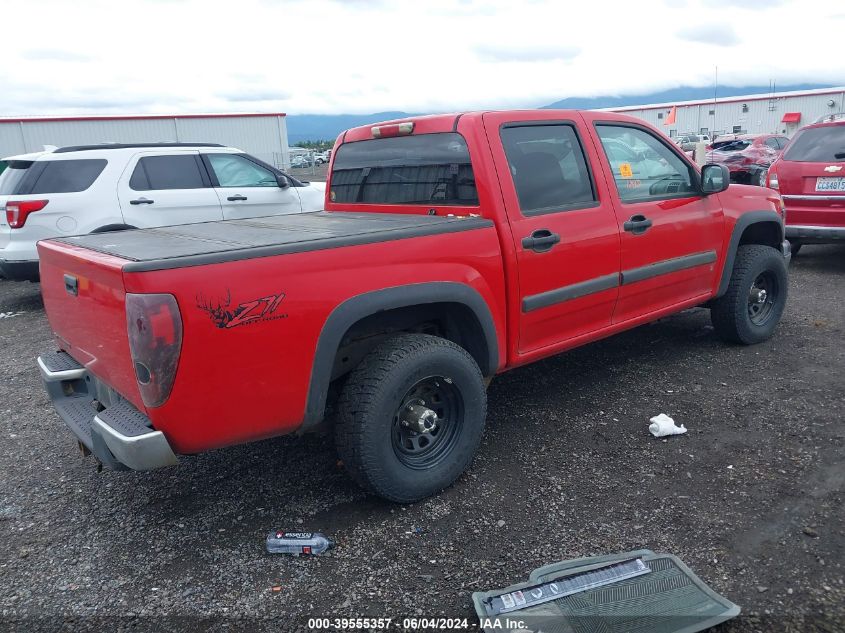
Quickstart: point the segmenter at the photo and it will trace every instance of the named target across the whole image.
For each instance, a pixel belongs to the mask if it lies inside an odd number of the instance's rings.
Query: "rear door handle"
[[[635,235],[641,234],[648,230],[652,225],[652,221],[646,218],[645,216],[639,214],[633,216],[623,224],[623,228],[625,231],[630,232]]]
[[[134,200],[130,200],[130,205],[152,204],[154,203],[154,200],[143,197]]]
[[[229,201],[245,201],[249,198],[240,194],[238,194],[231,196],[227,197],[228,202]]]
[[[539,229],[534,231],[531,235],[522,239],[522,245],[524,249],[528,249],[538,253],[548,251],[556,244],[560,242],[560,235],[552,232],[547,229]]]

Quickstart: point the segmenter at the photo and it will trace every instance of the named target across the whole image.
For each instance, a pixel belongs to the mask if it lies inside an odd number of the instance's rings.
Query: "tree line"
[[[318,152],[323,152],[332,149],[335,141],[319,140],[316,141],[308,140],[295,143],[294,146]]]

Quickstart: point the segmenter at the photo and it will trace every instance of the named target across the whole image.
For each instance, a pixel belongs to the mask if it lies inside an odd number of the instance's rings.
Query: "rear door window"
[[[799,132],[793,139],[784,156],[786,160],[801,162],[845,162],[845,125],[837,125],[806,129]]]
[[[178,155],[144,156],[138,162],[129,181],[130,188],[136,191],[186,189],[195,189],[207,187],[208,185],[202,171],[204,168],[200,161],[199,154],[184,154]]]
[[[337,151],[332,169],[330,200],[338,203],[407,204],[459,206],[478,206],[478,197],[468,147],[463,137],[456,133],[438,133],[377,139],[342,144]]]
[[[9,173],[5,174],[0,181],[0,194],[19,195],[65,193],[81,192],[89,188],[103,171],[107,163],[106,159],[80,159],[81,160],[27,161],[11,161],[7,169]]]
[[[519,200],[520,209],[525,216],[589,206],[597,201],[583,150],[572,125],[566,124],[547,125],[525,125],[505,127],[501,131],[501,138]]]

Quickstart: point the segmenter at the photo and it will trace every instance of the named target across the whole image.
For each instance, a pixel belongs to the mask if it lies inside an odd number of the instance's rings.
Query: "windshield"
[[[336,152],[331,178],[330,201],[341,203],[402,204],[431,204],[465,206],[479,204],[470,157],[465,140],[457,132],[376,139],[343,144]]]
[[[798,133],[787,150],[784,158],[791,161],[804,162],[838,162],[845,161],[845,125],[838,125],[806,129]]]
[[[14,161],[7,161],[7,167],[0,176],[0,195],[12,195],[16,193],[21,182],[26,175],[29,168],[33,165],[33,161]]]
[[[751,141],[733,141],[721,144],[714,144],[714,149],[723,152],[730,152],[741,151],[745,149],[751,145]]]

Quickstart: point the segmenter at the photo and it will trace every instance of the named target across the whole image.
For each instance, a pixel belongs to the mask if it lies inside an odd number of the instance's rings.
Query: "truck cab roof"
[[[457,131],[461,119],[482,117],[483,115],[498,112],[494,110],[480,110],[408,117],[382,121],[378,123],[351,128],[340,135],[338,140],[342,143],[372,139],[374,128],[414,122],[413,134],[437,133]],[[553,110],[553,109],[540,111],[553,115],[555,119],[565,120],[578,119],[582,113],[587,113],[601,115],[601,120],[627,122],[642,125],[642,120],[626,114],[568,109]],[[507,114],[512,116],[514,120],[518,120],[525,114],[536,118],[537,110],[508,110]]]

